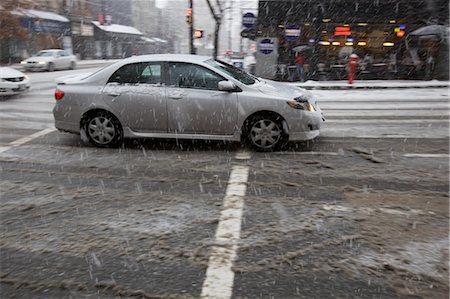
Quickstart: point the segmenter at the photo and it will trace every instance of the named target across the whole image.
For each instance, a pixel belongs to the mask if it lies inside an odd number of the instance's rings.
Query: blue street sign
[[[287,25],[285,29],[285,39],[288,41],[295,41],[299,39],[301,33],[301,29],[299,26],[293,25]]]
[[[259,51],[263,54],[267,55],[272,53],[273,52],[275,47],[274,42],[270,39],[266,38],[266,39],[261,40],[259,44]]]
[[[248,28],[246,29],[251,29],[255,27],[256,25],[257,20],[256,16],[252,13],[248,12],[243,15],[242,23],[243,27]]]

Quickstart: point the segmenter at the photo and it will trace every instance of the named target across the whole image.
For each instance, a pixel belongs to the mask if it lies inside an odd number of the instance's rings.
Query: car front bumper
[[[25,92],[26,92],[30,89],[30,85],[29,81],[23,81],[19,82],[0,82],[0,96],[6,96],[19,94]]]
[[[320,129],[324,120],[324,118],[320,109],[316,109],[318,110],[314,112],[298,111],[300,115],[298,115],[295,117],[290,117],[286,118],[287,123],[288,127],[289,141],[299,141],[310,140],[315,138],[320,135]]]
[[[28,71],[33,71],[46,70],[48,66],[47,67],[47,63],[42,64],[36,63],[25,63],[27,64],[22,64],[23,68]]]

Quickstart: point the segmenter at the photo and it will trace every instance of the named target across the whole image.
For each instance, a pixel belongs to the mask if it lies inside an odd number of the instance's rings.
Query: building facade
[[[293,48],[300,45],[305,46],[304,54],[307,58],[310,75],[317,77],[321,73],[328,74],[328,78],[341,79],[345,77],[345,66],[351,53],[355,53],[360,57],[360,65],[368,67],[359,74],[368,78],[393,77],[400,77],[419,78],[426,61],[431,59],[427,53],[419,53],[422,57],[422,66],[418,66],[418,61],[414,62],[410,55],[407,40],[409,34],[420,28],[432,24],[449,26],[449,2],[445,0],[355,0],[318,0],[266,1],[260,0],[258,11],[258,27],[257,32],[258,42],[268,37],[276,39],[277,48],[275,64],[269,72],[273,77],[286,76],[285,66],[292,64],[294,52]],[[268,57],[259,51],[258,55],[261,61]],[[448,46],[448,41],[443,40],[440,46]]]

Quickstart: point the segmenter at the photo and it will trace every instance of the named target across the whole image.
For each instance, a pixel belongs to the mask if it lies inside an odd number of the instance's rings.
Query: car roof
[[[212,59],[212,57],[208,56],[197,55],[185,54],[153,54],[149,55],[144,55],[134,56],[124,59],[124,62],[133,62],[156,61],[165,61],[184,62],[201,63],[207,60]]]

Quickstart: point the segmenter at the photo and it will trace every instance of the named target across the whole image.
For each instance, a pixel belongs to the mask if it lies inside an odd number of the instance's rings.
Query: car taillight
[[[55,100],[57,101],[61,100],[64,96],[64,92],[59,90],[55,90],[54,97],[55,95]]]

